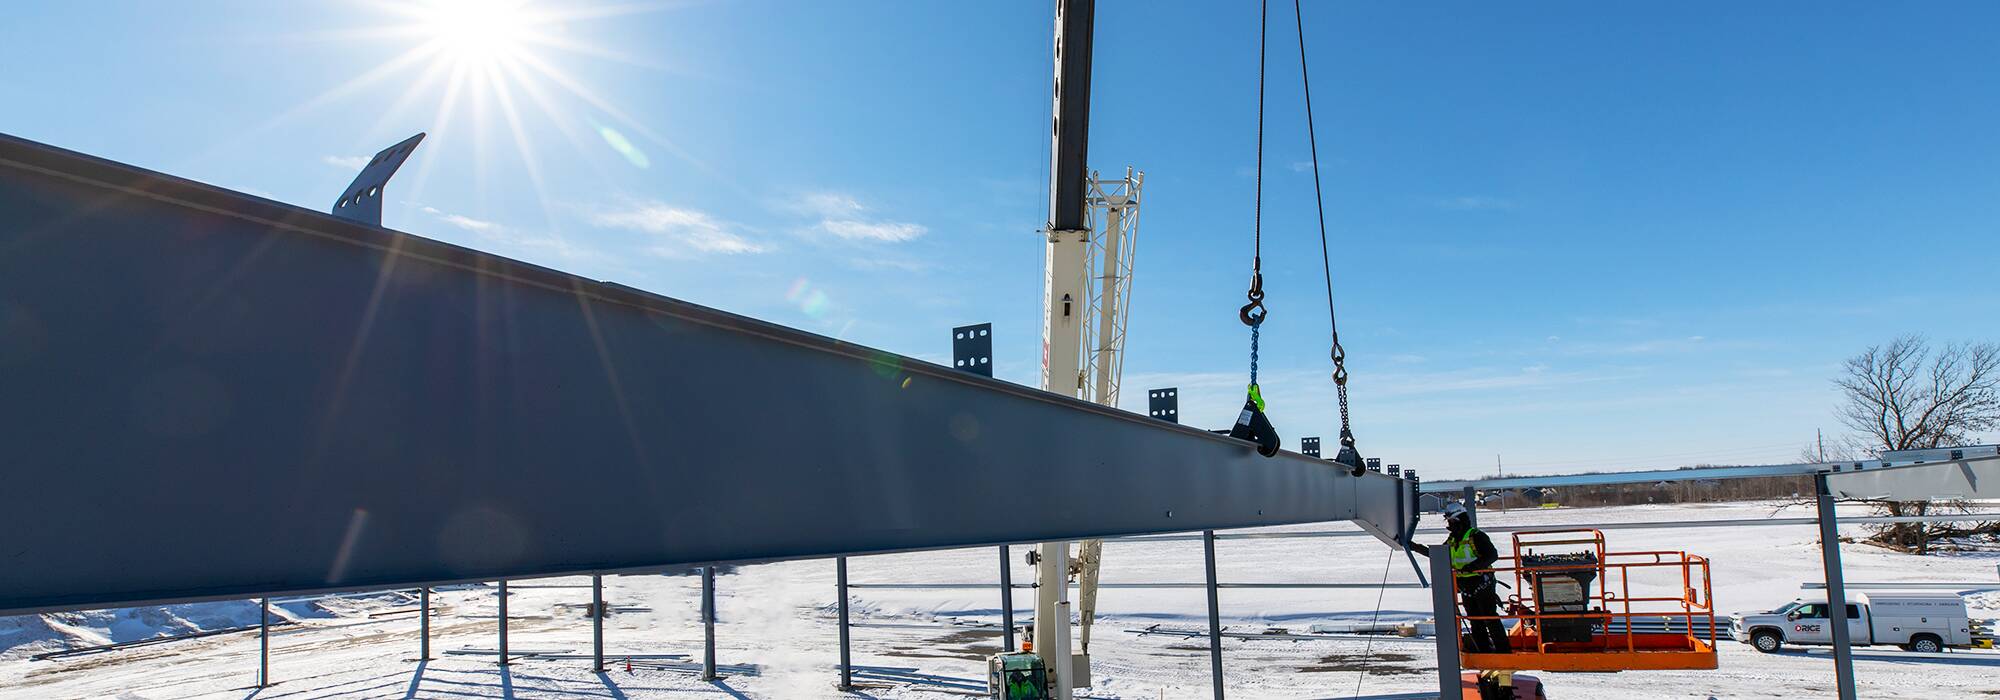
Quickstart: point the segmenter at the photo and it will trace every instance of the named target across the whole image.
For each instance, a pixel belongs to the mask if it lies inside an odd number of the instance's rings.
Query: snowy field
[[[610,674],[589,672],[588,577],[523,581],[510,588],[510,649],[538,653],[503,670],[494,663],[496,597],[488,586],[441,591],[433,624],[433,660],[418,663],[417,620],[409,600],[395,595],[288,604],[276,612],[290,623],[273,631],[272,687],[254,689],[258,645],[255,634],[242,632],[45,660],[28,658],[44,651],[256,623],[254,603],[218,603],[0,619],[0,698],[256,698],[962,698],[984,690],[982,658],[1000,647],[998,587],[963,590],[857,589],[854,593],[853,647],[859,693],[835,692],[838,660],[833,563],[817,560],[745,567],[718,576],[718,657],[724,679],[708,684],[697,679],[701,645],[698,578],[687,576],[607,577],[607,601],[628,608],[605,623]],[[1433,682],[1431,641],[1386,638],[1380,641],[1227,639],[1224,649],[1227,688],[1231,698],[1338,698],[1423,691]],[[1201,589],[1106,589],[1092,645],[1096,680],[1090,698],[1208,698],[1206,639],[1132,632],[1139,629],[1201,630],[1207,622]],[[1768,610],[1800,594],[1799,583],[1820,578],[1813,526],[1611,531],[1613,549],[1683,549],[1712,558],[1719,611]],[[1545,675],[1552,698],[1818,698],[1832,695],[1832,663],[1825,653],[1760,654],[1725,641],[1719,671]],[[1369,537],[1222,541],[1218,546],[1219,576],[1225,582],[1412,582],[1411,567]],[[2000,696],[2000,654],[1967,651],[1923,659],[1890,647],[1857,651],[1860,695],[1866,698],[1948,698]],[[1221,591],[1222,616],[1230,631],[1259,632],[1275,626],[1301,633],[1315,623],[1367,622],[1378,608],[1378,590],[1235,590]],[[1976,617],[2000,617],[2000,555],[1989,553],[1914,557],[1851,544],[1843,549],[1849,582],[1994,581],[1993,588],[1971,596]],[[984,549],[858,558],[849,561],[852,583],[994,583],[998,554]],[[1485,525],[1809,516],[1811,511],[1765,504],[1720,504],[1481,513]],[[1105,582],[1198,582],[1203,579],[1200,542],[1112,543],[1106,544]],[[1379,590],[1380,620],[1428,618],[1427,590]],[[1024,618],[1033,596],[1016,591],[1017,612]],[[1016,581],[1031,580],[1030,568],[1016,564]],[[1343,524],[1287,529],[1349,529]]]

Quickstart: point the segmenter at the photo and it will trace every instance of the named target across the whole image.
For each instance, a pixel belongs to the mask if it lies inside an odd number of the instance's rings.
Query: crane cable
[[[1267,458],[1276,455],[1281,447],[1280,438],[1264,412],[1266,405],[1257,382],[1261,326],[1269,313],[1264,305],[1265,294],[1262,287],[1261,252],[1262,183],[1264,152],[1265,93],[1268,33],[1268,0],[1260,2],[1260,28],[1258,82],[1256,162],[1253,226],[1253,262],[1251,280],[1246,296],[1248,302],[1239,311],[1239,319],[1250,328],[1250,376],[1245,404],[1230,432],[1231,437],[1254,441],[1259,453]]]
[[[1356,477],[1364,471],[1364,461],[1359,454],[1351,426],[1348,391],[1348,373],[1344,365],[1346,353],[1339,339],[1330,268],[1330,247],[1328,241],[1314,120],[1301,5],[1300,0],[1294,0],[1297,33],[1299,44],[1300,65],[1310,149],[1317,215],[1330,328],[1330,357],[1334,368],[1331,376],[1335,384],[1341,426],[1339,440],[1341,448],[1334,460],[1349,467]]]
[[[1301,75],[1308,130],[1314,185],[1331,339],[1330,357],[1334,366],[1332,377],[1335,384],[1341,423],[1340,450],[1334,461],[1348,465],[1356,477],[1365,470],[1352,434],[1347,387],[1348,373],[1344,366],[1345,352],[1339,340],[1330,269],[1330,248],[1326,231],[1320,169],[1317,155],[1316,128],[1313,116],[1301,1],[1294,0],[1295,22],[1299,46]],[[1369,630],[1372,634],[1378,621],[1390,568],[1394,561],[1395,549],[1390,549],[1378,587],[1378,596],[1371,614]],[[1353,697],[1359,698],[1372,656],[1373,637],[1365,644]]]
[[[1390,568],[1394,561],[1396,550],[1390,548],[1378,588],[1378,595],[1368,628],[1370,636],[1365,645],[1361,663],[1361,670],[1358,676],[1353,697],[1359,700],[1363,682],[1367,676],[1369,663],[1372,656],[1373,636],[1382,606],[1383,595],[1386,590],[1386,584]]]
[[[1250,381],[1253,391],[1257,383],[1259,330],[1268,313],[1264,305],[1265,294],[1262,287],[1261,264],[1261,225],[1265,108],[1265,75],[1268,9],[1268,0],[1261,3],[1258,79],[1257,126],[1255,183],[1253,218],[1253,262],[1251,280],[1246,296],[1248,303],[1239,310],[1239,319],[1251,329],[1251,372]]]

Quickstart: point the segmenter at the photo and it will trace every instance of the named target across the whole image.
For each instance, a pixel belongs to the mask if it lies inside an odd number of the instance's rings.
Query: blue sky
[[[1490,471],[1497,453],[1513,472],[1789,461],[1820,427],[1837,434],[1830,379],[1842,358],[1903,333],[1988,341],[1997,300],[1984,273],[2000,217],[1999,5],[1977,2],[1413,3],[1312,1],[1305,7],[1338,296],[1363,450],[1443,478]],[[481,31],[540,37],[501,48],[429,19],[428,3],[339,0],[164,2],[84,0],[9,4],[0,32],[0,131],[317,209],[326,209],[368,155],[418,130],[432,136],[389,189],[389,226],[936,361],[948,358],[951,325],[995,323],[998,377],[1031,384],[1038,377],[1041,246],[1035,232],[1045,220],[1051,9],[1046,2],[527,2],[525,23]],[[1233,418],[1247,370],[1247,332],[1235,319],[1249,265],[1255,127],[1256,7],[1251,3],[1100,1],[1090,161],[1107,173],[1134,165],[1148,175],[1126,366],[1127,407],[1142,405],[1146,386],[1182,386],[1187,421],[1218,428]],[[1287,440],[1336,432],[1305,129],[1289,3],[1274,3],[1266,171],[1266,397]]]

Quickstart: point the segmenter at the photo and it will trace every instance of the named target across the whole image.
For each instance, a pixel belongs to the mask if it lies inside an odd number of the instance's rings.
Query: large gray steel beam
[[[1992,498],[2000,478],[2000,456],[1986,455],[1921,464],[1903,464],[1892,458],[1846,462],[1691,468],[1428,482],[1421,486],[1424,493],[1445,493],[1464,488],[1501,489],[1625,484],[1663,481],[1674,482],[1813,475],[1823,473],[1835,474],[1835,496],[1847,498],[1893,498],[1897,500],[1921,500],[1933,498]],[[1903,451],[1902,456],[1934,451]],[[1979,450],[1986,445],[1964,449]]]
[[[1826,476],[1832,496],[1839,498],[1898,500],[1964,499],[1971,500],[2000,498],[2000,456],[1986,456],[1949,461],[1887,468],[1869,471],[1836,473]]]
[[[595,573],[654,572],[668,567],[1357,519],[1382,523],[1370,531],[1393,543],[1397,480],[1383,475],[1346,476],[1336,465],[1291,453],[1263,459],[1245,442],[732,314],[0,135],[0,421],[13,439],[0,440],[0,508],[14,525],[0,530],[0,614]],[[1069,489],[1019,489],[1019,484],[1061,482]]]
[[[1514,477],[1424,482],[1420,488],[1423,493],[1450,493],[1467,488],[1486,490],[1501,489],[1627,484],[1666,481],[1719,480],[1784,476],[1806,476],[1825,471],[1880,469],[1884,463],[1872,461],[1843,463],[1767,465],[1732,467],[1714,467],[1596,473],[1565,475]]]

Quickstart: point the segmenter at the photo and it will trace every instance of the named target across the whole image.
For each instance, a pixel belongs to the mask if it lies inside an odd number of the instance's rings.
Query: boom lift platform
[[[1501,621],[1513,621],[1508,634],[1510,653],[1475,652],[1461,637],[1461,666],[1468,669],[1609,672],[1632,670],[1704,670],[1717,668],[1716,649],[1695,632],[1704,629],[1712,640],[1716,632],[1707,558],[1681,551],[1608,551],[1603,533],[1595,528],[1515,533],[1512,556],[1501,558],[1492,571],[1501,579],[1511,575],[1513,591]],[[1678,592],[1670,595],[1649,595],[1647,590],[1678,583]],[[1458,621],[1496,619],[1459,614]]]

